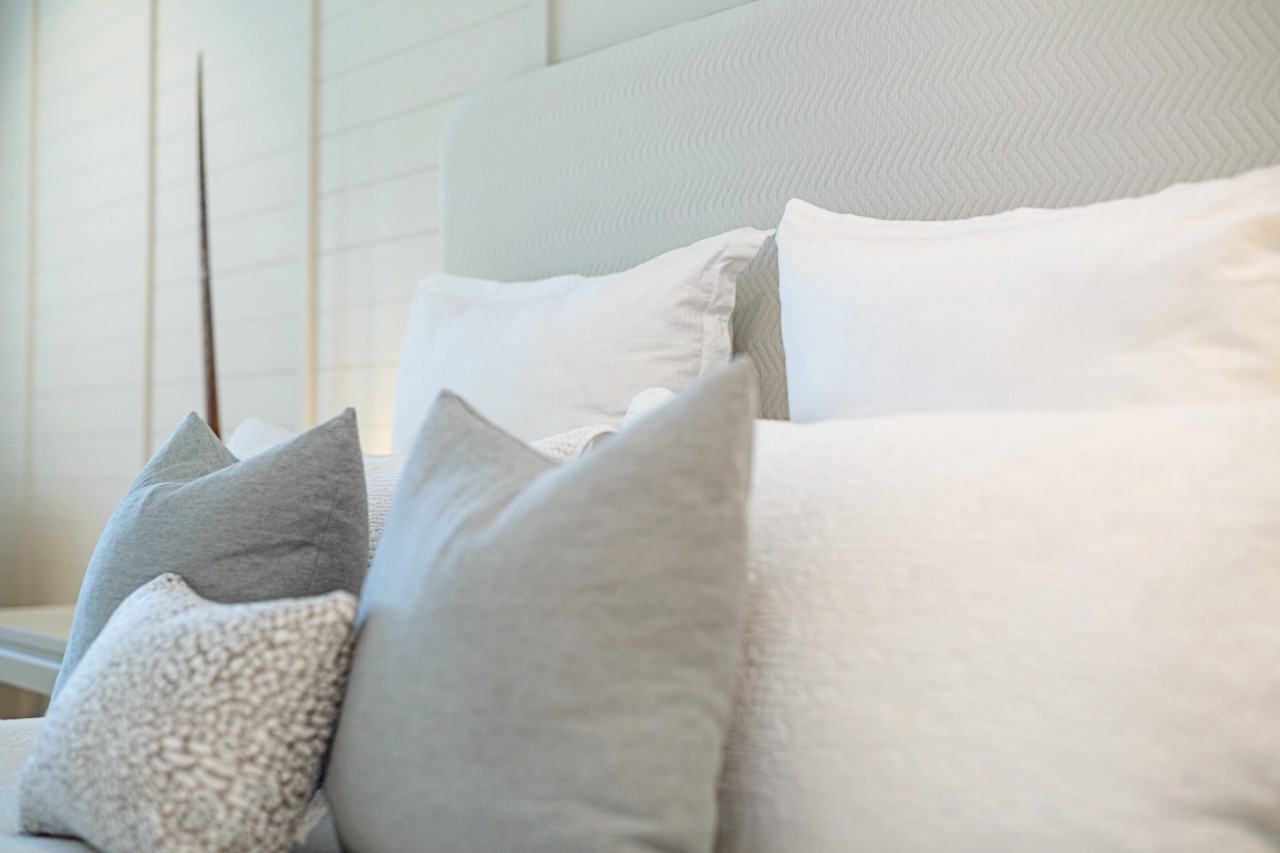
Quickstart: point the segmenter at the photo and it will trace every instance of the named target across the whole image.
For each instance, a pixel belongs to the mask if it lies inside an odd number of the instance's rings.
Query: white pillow
[[[752,260],[769,233],[745,227],[674,250],[624,272],[592,278],[568,275],[533,282],[501,283],[439,273],[424,280],[416,292],[398,366],[392,435],[393,451],[403,453],[412,442],[430,403],[443,388],[463,396],[489,419],[527,441],[595,423],[618,426],[633,395],[654,385],[679,390],[706,371],[729,361],[731,356],[730,319],[735,302],[737,274]]]
[[[1023,209],[968,220],[932,222],[881,221],[827,212],[797,199],[788,204],[777,234],[783,333],[792,420],[803,421],[921,411],[1032,410],[1232,401],[1280,393],[1280,170],[1272,167],[1225,180],[1174,186],[1154,195],[1062,210]]]
[[[1099,412],[913,416],[800,425],[762,421],[756,429],[747,649],[721,792],[721,853],[890,851],[894,853],[1024,851],[1213,851],[1223,853],[1270,850],[1280,835],[1280,446],[1280,403]]]

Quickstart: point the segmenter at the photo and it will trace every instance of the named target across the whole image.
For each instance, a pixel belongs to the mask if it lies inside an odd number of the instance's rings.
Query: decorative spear
[[[220,426],[215,353],[207,208],[204,126],[202,54],[197,55],[196,104],[196,121],[198,166],[199,226],[201,273],[201,284],[206,422],[216,436],[220,436]]]

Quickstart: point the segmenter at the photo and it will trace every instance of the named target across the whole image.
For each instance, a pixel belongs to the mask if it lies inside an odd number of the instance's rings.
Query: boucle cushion
[[[807,425],[764,423],[757,425],[747,649],[721,794],[721,853],[846,853],[856,851],[988,853],[992,851],[1242,853],[1277,849],[1280,832],[1280,403],[1189,409],[1163,408],[1105,413],[916,416]]]
[[[746,548],[746,505],[756,381],[748,364],[739,364],[704,378],[676,399],[572,464],[559,466],[485,420],[447,391],[433,405],[412,452],[362,598],[352,677],[327,774],[326,789],[343,846],[359,853],[402,853],[409,850],[706,853],[715,835],[715,791],[741,647]]]
[[[345,591],[307,598],[234,605],[215,604],[199,597],[175,574],[164,574],[138,589],[123,602],[51,705],[32,747],[20,780],[21,825],[27,833],[76,836],[107,853],[158,853],[162,851],[287,851],[292,840],[295,824],[316,783],[341,696],[349,658],[356,598]]]
[[[350,410],[252,459],[239,461],[198,417],[190,414],[142,470],[116,508],[92,556],[81,589],[62,666],[55,688],[56,697],[115,608],[134,590],[159,575],[176,569],[197,593],[211,600],[228,603],[320,594],[337,589],[358,593],[367,567],[367,510],[355,412]]]

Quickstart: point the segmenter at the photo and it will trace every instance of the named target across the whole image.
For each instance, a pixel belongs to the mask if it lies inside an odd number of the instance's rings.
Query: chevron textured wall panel
[[[449,272],[523,280],[570,271],[593,274],[624,268],[678,245],[740,225],[771,226],[794,195],[832,209],[885,218],[956,218],[1028,205],[1059,207],[1148,192],[1177,181],[1222,176],[1280,161],[1280,1],[1264,0],[763,0],[527,75],[472,96],[455,108],[443,141],[443,260]],[[738,323],[739,343],[761,362],[767,415],[785,416],[781,344],[776,327],[776,277],[756,269]]]

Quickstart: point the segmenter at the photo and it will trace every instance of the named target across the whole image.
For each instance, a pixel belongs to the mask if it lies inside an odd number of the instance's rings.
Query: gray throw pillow
[[[401,853],[408,850],[558,851],[710,851],[716,823],[716,789],[742,641],[746,578],[746,514],[756,385],[754,370],[745,360],[710,375],[594,452],[561,467],[483,419],[455,395],[440,394],[417,438],[362,595],[353,665],[325,784],[343,846],[354,853]]]
[[[136,478],[114,512],[91,559],[80,592],[68,644],[54,693],[57,697],[75,667],[116,608],[134,590],[166,572],[178,572],[198,595],[219,603],[236,603],[315,595],[337,590],[358,593],[366,570],[368,546],[365,482],[355,412],[350,410],[258,456],[239,462],[196,414],[189,415]]]

